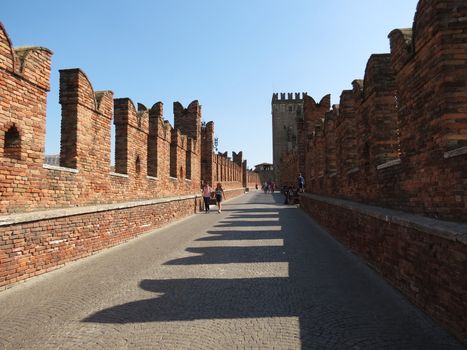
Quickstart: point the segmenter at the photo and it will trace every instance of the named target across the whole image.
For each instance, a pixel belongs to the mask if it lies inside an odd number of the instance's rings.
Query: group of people
[[[208,182],[204,180],[202,188],[202,193],[204,204],[205,212],[206,214],[210,212],[210,201],[214,195],[218,209],[218,213],[221,213],[222,209],[222,201],[226,199],[224,191],[221,183],[217,183],[216,187],[213,191]],[[305,181],[303,176],[300,174],[298,174],[297,181],[297,188],[290,186],[285,186],[282,188],[282,192],[285,196],[285,204],[294,204],[295,198],[298,192],[304,192],[304,185]],[[262,187],[265,193],[269,192],[274,193],[275,189],[275,183],[271,181],[264,183]],[[257,190],[257,184],[256,187]]]
[[[291,186],[291,188],[295,188],[298,190],[297,191],[301,193],[304,192],[305,182],[305,180],[301,173],[299,173],[296,180],[296,187],[295,186]],[[265,181],[262,186],[262,190],[263,190],[265,194],[268,193],[274,193],[276,189],[276,185],[273,181],[269,180],[270,181]],[[282,193],[284,190],[284,188],[282,188]],[[256,189],[258,189],[257,187],[256,185]]]
[[[288,186],[284,185],[282,188],[281,192],[284,196],[285,197],[284,202],[284,204],[295,204],[295,201],[298,196],[298,192],[297,188],[292,186]]]
[[[217,183],[217,185],[214,191],[212,191],[212,189],[207,181],[204,181],[202,188],[202,194],[204,203],[205,211],[206,214],[210,212],[210,201],[213,196],[214,195],[218,209],[218,213],[221,213],[222,209],[221,202],[226,199],[224,191],[221,183]]]
[[[298,198],[298,193],[302,193],[304,192],[304,188],[305,180],[301,173],[299,173],[296,180],[296,186],[288,186],[284,185],[281,192],[282,192],[285,197],[284,204],[295,204],[295,202]]]
[[[263,183],[262,188],[265,194],[269,192],[272,193],[274,193],[276,187],[275,183],[271,181],[266,181],[268,182],[264,182],[264,185]]]

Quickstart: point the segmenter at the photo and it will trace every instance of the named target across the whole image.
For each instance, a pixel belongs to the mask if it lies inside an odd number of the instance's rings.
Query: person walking
[[[303,193],[304,191],[305,180],[301,173],[299,173],[297,178],[298,192]]]
[[[210,204],[211,194],[212,190],[207,181],[204,181],[202,188],[202,194],[204,203],[205,211],[206,214],[209,213],[210,209]]]
[[[218,213],[221,213],[222,209],[221,204],[222,200],[225,199],[225,195],[221,183],[217,183],[217,185],[215,191],[216,202],[218,207]]]

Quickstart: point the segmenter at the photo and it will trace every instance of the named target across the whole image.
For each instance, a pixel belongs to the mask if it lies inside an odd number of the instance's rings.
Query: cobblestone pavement
[[[282,205],[280,195],[251,193],[226,203],[223,213],[200,214],[142,236],[118,247],[110,249],[14,287],[0,293],[0,348],[9,349],[310,349],[463,349],[461,345],[381,279],[361,261],[329,236],[298,208]]]

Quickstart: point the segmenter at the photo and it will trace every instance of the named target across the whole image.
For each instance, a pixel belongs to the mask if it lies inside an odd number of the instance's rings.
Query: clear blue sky
[[[362,78],[370,54],[389,52],[389,42],[387,36],[392,29],[412,27],[417,0],[331,0],[327,1],[307,0],[239,0],[235,1],[207,0],[192,1],[172,0],[78,0],[4,1],[0,18],[15,46],[33,45],[47,47],[54,52],[52,60],[51,91],[48,98],[46,154],[59,153],[60,127],[60,107],[58,103],[58,69],[79,67],[87,74],[95,90],[112,90],[115,97],[128,97],[149,107],[161,100],[165,107],[165,118],[173,124],[172,102],[179,101],[186,107],[192,100],[198,99],[203,106],[203,121],[214,120],[220,151],[243,151],[250,167],[260,162],[272,162],[271,98],[273,92],[306,92],[319,101],[324,94],[331,93],[332,103],[338,103],[341,90],[350,88],[352,80]]]

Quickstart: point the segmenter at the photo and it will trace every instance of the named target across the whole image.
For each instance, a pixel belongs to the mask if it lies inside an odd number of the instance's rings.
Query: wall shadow
[[[165,262],[164,265],[190,265],[213,264],[247,263],[272,262],[286,262],[284,247],[278,246],[256,246],[254,247],[205,247],[197,248],[191,247],[186,249],[187,252],[201,255],[181,258],[176,259]]]
[[[301,211],[294,207],[272,204],[270,208],[243,208],[231,209],[235,216],[264,214],[279,217],[273,224],[281,226],[282,231],[251,231],[243,229],[247,221],[226,220],[226,225],[234,230],[210,230],[206,236],[197,241],[232,240],[270,239],[270,234],[284,239],[284,246],[208,247],[190,247],[186,251],[200,255],[166,261],[164,265],[186,265],[273,262],[288,263],[289,277],[243,278],[195,278],[160,280],[144,280],[139,283],[139,289],[159,294],[152,299],[137,300],[98,311],[84,319],[83,322],[109,323],[130,323],[252,318],[297,317],[300,329],[299,334],[302,349],[463,349],[458,342],[450,337],[358,259],[332,238]],[[280,194],[273,195],[280,198]]]
[[[142,280],[139,287],[147,291],[164,294],[160,297],[147,300],[141,300],[121,305],[95,313],[84,320],[85,322],[116,323],[151,322],[160,321],[181,321],[203,319],[210,319],[272,317],[290,316],[292,314],[298,315],[298,305],[295,306],[295,310],[291,310],[291,305],[298,303],[283,303],[291,293],[288,278],[255,278],[251,279],[184,279],[162,280]]]
[[[246,220],[235,220],[229,221],[225,220],[213,226],[216,228],[219,227],[241,227],[262,226],[278,226],[280,222],[276,221],[272,220],[252,220],[254,221]]]
[[[241,240],[254,240],[277,239],[282,239],[283,237],[281,231],[247,231],[238,230],[234,231],[207,231],[208,235],[209,234],[213,236],[208,236],[197,239],[196,241],[218,241]]]
[[[240,209],[231,207],[232,208],[224,208],[224,205],[221,211],[226,212],[231,212],[237,214],[246,213],[244,214],[252,213],[262,215],[260,214],[265,213],[271,215],[277,214],[278,209],[277,208],[273,209],[274,208],[271,204],[271,208],[244,208]],[[288,209],[295,209],[297,208],[290,207],[285,208]],[[272,203],[267,203],[270,204]]]
[[[261,219],[268,218],[277,218],[279,217],[277,213],[273,214],[251,213],[233,213],[228,217],[231,218],[255,218]]]

